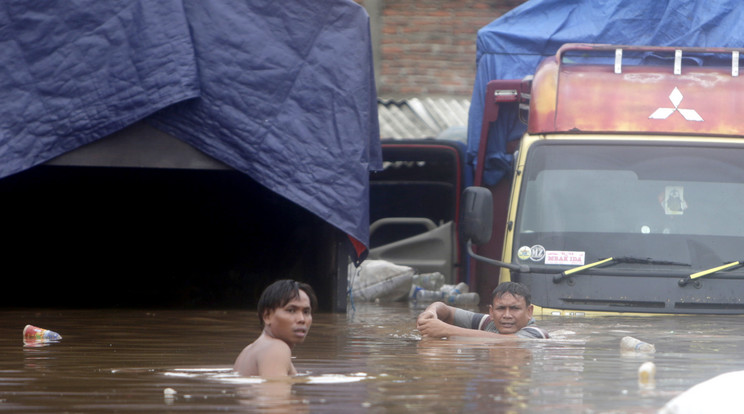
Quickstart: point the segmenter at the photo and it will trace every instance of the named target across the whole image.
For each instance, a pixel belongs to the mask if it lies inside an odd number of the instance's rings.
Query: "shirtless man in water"
[[[317,300],[313,290],[308,284],[286,279],[277,281],[264,290],[259,299],[258,306],[258,317],[263,330],[261,334],[255,341],[244,348],[235,361],[234,368],[241,376],[250,376],[273,377],[288,376],[297,374],[291,360],[291,352],[295,345],[303,342],[308,332],[312,322],[312,311],[317,308]]]

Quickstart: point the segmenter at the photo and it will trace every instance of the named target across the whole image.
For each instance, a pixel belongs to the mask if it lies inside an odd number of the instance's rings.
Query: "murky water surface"
[[[308,339],[295,349],[295,365],[302,376],[286,381],[263,382],[256,378],[238,378],[229,370],[239,351],[260,333],[254,311],[40,310],[0,311],[0,411],[13,412],[307,412],[372,413],[399,412],[654,413],[670,399],[695,384],[725,372],[744,369],[744,331],[741,318],[715,316],[669,317],[544,318],[537,322],[553,333],[554,339],[543,341],[503,341],[487,343],[471,340],[421,340],[413,322],[419,311],[404,304],[356,304],[356,310],[345,314],[316,314]],[[64,340],[47,346],[23,346],[21,331],[27,323],[58,331]],[[657,352],[651,356],[625,355],[619,351],[620,338],[629,335],[655,343]],[[655,385],[640,385],[637,375],[639,365],[651,359],[657,366]],[[172,389],[176,394],[166,396],[165,389]]]

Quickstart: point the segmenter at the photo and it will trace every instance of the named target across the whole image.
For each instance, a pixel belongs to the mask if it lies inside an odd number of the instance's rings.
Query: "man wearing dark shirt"
[[[505,282],[498,285],[492,293],[491,301],[488,314],[476,313],[449,306],[442,302],[435,302],[428,306],[417,318],[417,328],[423,336],[439,338],[457,336],[482,337],[496,337],[509,336],[521,338],[530,338],[547,339],[549,336],[547,332],[537,327],[533,318],[533,306],[528,288],[523,284],[512,282]]]

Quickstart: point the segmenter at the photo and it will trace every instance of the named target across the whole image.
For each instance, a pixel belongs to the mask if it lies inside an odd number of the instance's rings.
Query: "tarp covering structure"
[[[468,121],[468,159],[474,160],[478,151],[487,82],[496,79],[521,79],[533,73],[542,59],[553,55],[564,43],[603,43],[607,44],[694,47],[744,47],[744,33],[740,23],[744,17],[744,3],[734,0],[707,2],[696,0],[663,0],[647,2],[631,2],[620,0],[595,1],[589,0],[530,0],[479,30],[477,37],[477,70]],[[493,185],[506,175],[513,162],[511,155],[505,153],[507,142],[519,138],[525,131],[525,126],[516,119],[516,113],[500,112],[498,121],[491,127],[485,164],[484,183]]]
[[[364,245],[369,245],[368,171],[382,167],[368,14],[352,0],[303,1],[181,0],[78,0],[59,2],[8,1],[0,9],[0,178],[25,170],[112,133],[143,119],[250,177],[293,202],[299,204]]]

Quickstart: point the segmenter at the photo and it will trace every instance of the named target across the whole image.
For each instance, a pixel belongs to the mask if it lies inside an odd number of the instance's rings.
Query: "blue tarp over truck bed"
[[[7,1],[0,8],[0,178],[19,172],[87,144],[143,119],[245,174],[367,245],[369,240],[368,171],[382,166],[368,14],[351,0],[298,1],[182,0],[76,0],[72,1]]]
[[[684,0],[656,0],[647,2],[618,0],[530,0],[479,30],[477,37],[477,71],[469,114],[468,131],[468,155],[470,160],[475,159],[479,145],[487,82],[496,79],[521,79],[534,73],[541,60],[556,53],[559,47],[566,43],[602,43],[624,45],[678,46],[699,47],[744,47],[744,29],[741,24],[744,14],[744,3],[737,0],[716,1]],[[503,109],[495,126],[490,129],[484,179],[485,184],[495,185],[511,169],[512,157],[505,152],[507,142],[519,138],[527,128],[516,119],[516,115]]]

